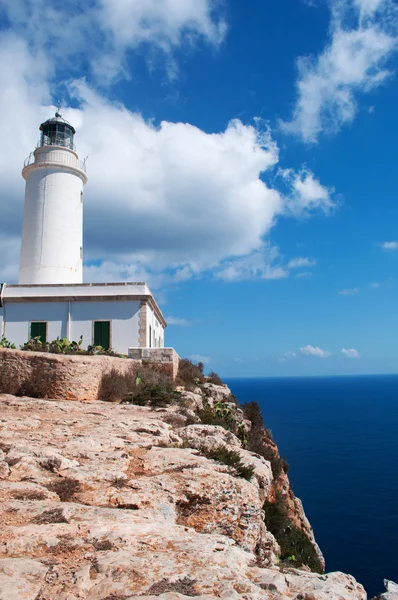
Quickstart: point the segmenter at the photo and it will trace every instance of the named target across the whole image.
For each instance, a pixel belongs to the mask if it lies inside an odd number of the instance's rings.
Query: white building
[[[94,345],[112,349],[119,353],[127,354],[129,348],[151,348],[164,347],[164,332],[166,322],[153,296],[145,283],[128,283],[84,284],[82,278],[83,250],[83,187],[87,181],[85,164],[80,161],[74,147],[75,129],[58,113],[40,126],[41,136],[38,146],[25,162],[22,175],[26,181],[24,215],[19,280],[19,285],[0,284],[0,334],[18,346],[38,335],[42,341],[52,341],[58,337],[77,341],[83,335],[83,347]]]

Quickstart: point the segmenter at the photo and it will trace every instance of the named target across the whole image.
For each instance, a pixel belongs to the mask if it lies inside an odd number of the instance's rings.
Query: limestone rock
[[[263,501],[271,489],[272,475],[269,462],[243,449],[236,436],[219,427],[198,425],[181,427],[181,419],[173,430],[170,410],[93,402],[87,403],[48,401],[0,396],[2,419],[0,464],[6,464],[0,484],[0,600],[68,600],[141,599],[185,600],[192,597],[204,600],[366,600],[365,591],[349,576],[337,572],[325,576],[293,569],[281,569],[278,564],[279,547],[262,520]],[[239,452],[243,461],[255,465],[255,477],[250,481],[234,476],[230,467],[202,456],[196,448],[221,444]],[[211,387],[216,395],[227,394]]]
[[[47,567],[39,561],[22,558],[11,558],[9,559],[0,559],[0,600],[36,600],[44,582],[47,571]]]
[[[398,584],[388,580],[384,580],[384,584],[386,589],[386,592],[382,594],[378,597],[378,600],[398,600]]]

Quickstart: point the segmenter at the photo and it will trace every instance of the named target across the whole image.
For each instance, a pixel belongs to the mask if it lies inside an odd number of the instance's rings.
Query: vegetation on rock
[[[55,354],[76,355],[87,355],[91,356],[96,355],[102,355],[123,358],[127,356],[116,353],[111,349],[106,350],[101,346],[88,345],[87,349],[82,348],[83,336],[81,336],[78,342],[74,341],[70,341],[66,338],[60,339],[58,336],[55,340],[48,342],[42,342],[39,336],[28,340],[21,348],[22,351],[26,351],[43,352]],[[16,349],[14,345],[12,349]]]
[[[257,402],[242,404],[245,417],[250,421],[252,426],[247,436],[247,449],[250,451],[260,455],[265,459],[270,461],[273,473],[275,479],[278,479],[283,472],[287,474],[289,466],[285,458],[280,457],[278,450],[273,440],[271,432],[265,428],[261,410]]]
[[[132,367],[124,374],[113,368],[110,372],[103,374],[98,395],[101,400],[111,402],[115,402],[132,403],[137,405],[159,407],[166,406],[178,400],[180,395],[175,389],[170,375],[160,368],[154,368],[149,365],[144,364],[138,367]]]
[[[236,476],[241,477],[249,481],[253,476],[255,469],[253,465],[247,465],[243,463],[239,452],[228,449],[226,446],[221,445],[209,448],[203,447],[199,449],[200,453],[210,459],[226,465],[232,467]]]
[[[203,384],[205,381],[205,377],[203,374],[203,370],[204,366],[202,362],[197,365],[188,359],[181,359],[179,362],[179,366],[176,384],[183,386],[188,390],[192,390],[196,387]]]
[[[0,338],[0,348],[12,349],[16,349],[16,346],[12,343],[8,341],[4,335]]]
[[[275,502],[265,501],[263,508],[265,516],[264,520],[268,530],[273,534],[279,544],[281,549],[281,553],[280,557],[281,561],[286,562],[289,566],[298,567],[305,565],[314,572],[323,573],[324,569],[313,545],[305,532],[292,523],[289,518],[285,500],[282,494],[277,494]]]

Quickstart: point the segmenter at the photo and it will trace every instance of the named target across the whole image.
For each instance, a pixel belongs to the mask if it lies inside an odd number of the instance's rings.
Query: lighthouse
[[[79,159],[74,144],[75,128],[62,117],[58,109],[54,116],[40,125],[40,140],[34,152],[26,159],[22,173],[26,183],[23,227],[19,279],[19,285],[46,284],[82,284],[83,240],[83,187],[88,179],[85,170],[85,166]]]
[[[83,347],[92,346],[114,351],[138,360],[144,359],[176,366],[179,360],[173,349],[164,347],[164,331],[167,324],[148,286],[143,282],[123,282],[83,283],[82,273],[83,251],[83,188],[87,181],[85,164],[80,161],[74,145],[75,128],[62,117],[58,108],[54,116],[40,125],[40,139],[36,148],[25,161],[22,175],[26,181],[23,229],[19,277],[19,284],[0,283],[0,338],[4,336],[18,347],[34,337],[43,343],[65,338],[70,341],[82,339]]]

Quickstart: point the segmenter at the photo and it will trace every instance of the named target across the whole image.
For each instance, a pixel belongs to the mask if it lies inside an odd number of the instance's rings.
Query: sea
[[[365,588],[370,598],[384,591],[383,578],[398,582],[398,375],[371,376],[226,379],[225,381],[241,403],[256,400],[261,407],[265,425],[272,433],[281,453],[290,464],[289,475],[294,493],[303,501],[305,511],[313,527],[316,539],[325,557],[327,572],[340,571],[352,574]]]

